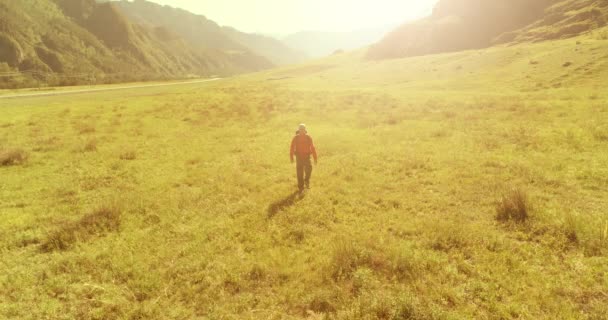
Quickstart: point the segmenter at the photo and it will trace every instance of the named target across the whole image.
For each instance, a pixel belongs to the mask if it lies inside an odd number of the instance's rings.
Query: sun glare
[[[293,1],[271,0],[246,1],[242,0],[155,0],[155,2],[182,8],[204,15],[223,25],[229,25],[245,31],[271,33],[288,33],[306,30],[333,31],[349,31],[371,27],[395,24],[422,17],[431,11],[437,0],[381,0],[373,1],[369,0],[361,1],[337,0],[328,1],[324,0]]]

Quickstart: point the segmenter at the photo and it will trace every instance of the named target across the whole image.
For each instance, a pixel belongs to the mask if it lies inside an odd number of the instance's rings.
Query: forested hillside
[[[14,1],[0,0],[0,88],[22,87],[41,85],[61,85],[87,83],[102,83],[126,81],[180,78],[195,76],[230,75],[273,67],[271,62],[242,46],[230,47],[221,42],[230,40],[227,36],[215,41],[212,33],[201,33],[198,42],[164,27],[151,27],[131,21],[113,2],[99,3],[93,0],[32,0]],[[209,45],[201,46],[202,41]]]

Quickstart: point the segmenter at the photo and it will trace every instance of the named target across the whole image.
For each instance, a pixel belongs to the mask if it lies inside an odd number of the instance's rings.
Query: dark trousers
[[[304,190],[304,186],[308,187],[310,183],[310,179],[312,171],[312,167],[310,155],[296,155],[296,167],[298,183],[299,190]]]

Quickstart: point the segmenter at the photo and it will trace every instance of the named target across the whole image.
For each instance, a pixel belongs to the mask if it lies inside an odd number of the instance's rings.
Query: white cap
[[[306,129],[306,125],[302,123],[302,124],[299,125],[298,131],[302,131],[302,130],[306,132],[307,131]]]

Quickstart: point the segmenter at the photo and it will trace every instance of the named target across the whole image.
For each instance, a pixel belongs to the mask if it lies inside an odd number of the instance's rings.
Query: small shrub
[[[496,209],[497,214],[496,217],[497,220],[502,222],[513,221],[518,223],[527,221],[529,218],[530,205],[529,204],[528,198],[525,192],[519,189],[513,189],[502,197],[501,201],[497,204]]]
[[[26,152],[20,149],[8,149],[4,150],[0,150],[0,166],[8,166],[19,165],[23,164],[27,160],[28,156]]]
[[[41,247],[42,251],[47,252],[58,250],[66,250],[70,248],[78,241],[86,241],[95,236],[100,236],[110,232],[118,231],[121,223],[121,213],[119,209],[115,207],[102,207],[86,215],[79,220],[72,222],[64,223],[60,228],[49,234],[43,242]]]
[[[572,62],[568,62],[570,61],[566,62],[561,66],[565,67],[568,67],[572,65]]]

